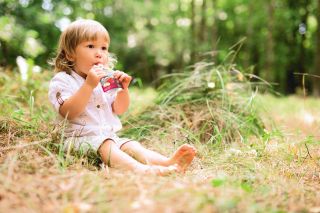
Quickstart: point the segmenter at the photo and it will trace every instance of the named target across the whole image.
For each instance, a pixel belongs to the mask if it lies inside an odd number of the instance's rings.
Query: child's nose
[[[97,50],[96,55],[97,58],[101,58],[102,56],[102,51],[101,50]]]

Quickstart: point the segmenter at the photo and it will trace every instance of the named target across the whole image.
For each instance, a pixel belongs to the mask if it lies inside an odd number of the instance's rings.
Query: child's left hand
[[[120,81],[122,85],[123,89],[127,89],[128,88],[130,83],[132,79],[132,77],[125,73],[121,71],[117,70],[116,70],[114,74],[114,77]]]

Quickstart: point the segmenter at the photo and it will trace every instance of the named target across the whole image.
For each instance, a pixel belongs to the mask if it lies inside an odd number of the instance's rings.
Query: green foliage
[[[238,67],[251,67],[250,72],[270,81],[278,84],[277,89],[283,92],[294,92],[296,88],[300,86],[299,77],[293,76],[295,72],[312,72],[316,45],[314,43],[318,26],[316,15],[317,1],[308,1],[276,0],[253,3],[247,0],[228,1],[224,0],[206,1],[177,0],[149,1],[110,0],[104,1],[79,0],[67,1],[38,1],[26,0],[22,1],[0,0],[0,60],[1,66],[15,66],[16,57],[20,55],[24,57],[33,59],[37,65],[48,67],[47,61],[53,57],[60,33],[64,26],[78,18],[90,18],[98,20],[109,30],[111,37],[110,51],[115,53],[119,60],[118,68],[123,69],[149,84],[164,74],[180,71],[185,67],[201,59],[204,53],[211,51],[213,56],[218,49],[219,54],[212,58],[211,62],[221,63],[229,52],[229,47],[240,39],[246,38],[243,48],[236,60]],[[299,31],[299,26],[306,26],[306,32]]]

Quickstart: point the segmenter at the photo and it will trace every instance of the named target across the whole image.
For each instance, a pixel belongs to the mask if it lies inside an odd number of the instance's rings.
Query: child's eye
[[[86,46],[89,48],[94,48],[94,45],[90,44]]]
[[[102,47],[102,50],[105,50],[103,51],[107,50],[107,47]]]

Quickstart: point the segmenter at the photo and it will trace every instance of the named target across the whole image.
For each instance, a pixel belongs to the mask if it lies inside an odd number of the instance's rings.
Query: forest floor
[[[2,114],[1,119],[5,127],[0,130],[0,206],[1,212],[185,212],[320,212],[320,100],[309,98],[305,99],[297,96],[278,98],[267,95],[262,95],[257,97],[261,107],[260,113],[266,124],[266,137],[263,143],[257,143],[255,138],[249,139],[249,143],[236,142],[215,148],[204,143],[193,143],[199,152],[186,174],[175,174],[165,177],[140,175],[130,172],[107,168],[93,163],[85,157],[64,156],[47,145],[49,139],[44,135],[42,140],[35,141],[33,135],[43,133],[41,129],[46,129],[46,121],[39,130],[21,129],[27,126],[15,123],[18,118],[18,113],[15,120]],[[155,133],[141,142],[148,147],[166,155],[171,155],[178,146],[184,143],[181,137],[181,142],[171,143],[172,135]],[[133,101],[129,114],[137,113],[136,109],[143,110],[147,105],[152,103],[152,98],[157,94],[152,90],[133,90]]]

